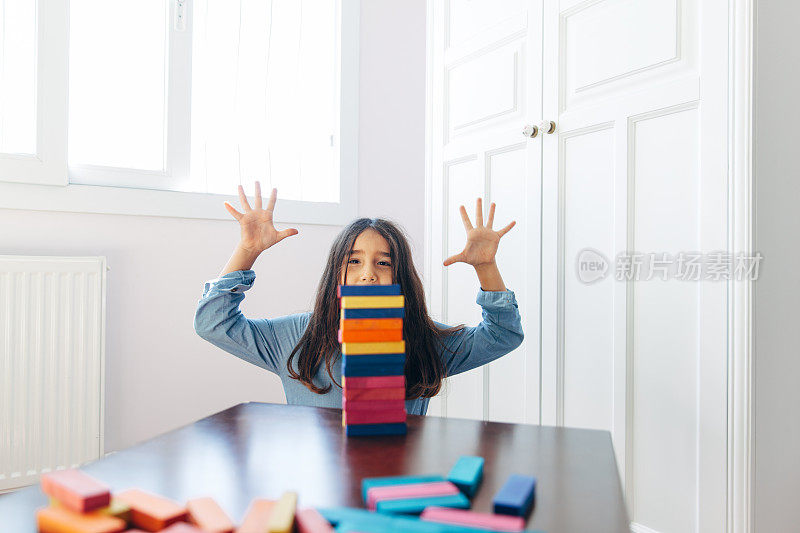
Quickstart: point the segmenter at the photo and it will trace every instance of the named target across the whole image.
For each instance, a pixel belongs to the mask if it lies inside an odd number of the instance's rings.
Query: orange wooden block
[[[370,342],[393,341],[398,341],[402,340],[402,329],[381,329],[363,330],[346,330],[338,329],[338,340],[340,343],[349,342]]]
[[[109,487],[81,471],[76,469],[48,472],[41,476],[41,488],[44,493],[56,499],[69,509],[78,512],[86,512],[108,506],[111,500]]]
[[[276,502],[272,500],[260,499],[254,499],[251,503],[241,525],[236,529],[236,533],[266,533],[272,510]]]
[[[374,400],[404,400],[406,392],[404,387],[380,388],[376,388],[354,389],[346,387],[343,391],[344,398],[344,402]]]
[[[95,512],[81,513],[73,511],[64,506],[40,508],[36,513],[37,528],[40,533],[117,533],[125,530],[126,526],[125,520]]]
[[[348,319],[340,318],[340,329],[344,331],[367,330],[402,330],[403,326],[403,318],[376,318]]]
[[[114,496],[128,505],[131,509],[132,522],[136,526],[151,532],[159,531],[176,522],[187,519],[186,508],[171,500],[137,489],[129,489]]]
[[[305,508],[296,512],[296,523],[298,533],[333,533],[334,531],[329,522],[314,508]]]
[[[210,497],[194,499],[187,501],[186,507],[189,514],[190,521],[206,532],[213,533],[232,533],[234,529],[234,525],[221,507]]]
[[[166,528],[160,531],[160,533],[205,533],[205,530],[199,528],[187,523],[183,522],[177,522]]]

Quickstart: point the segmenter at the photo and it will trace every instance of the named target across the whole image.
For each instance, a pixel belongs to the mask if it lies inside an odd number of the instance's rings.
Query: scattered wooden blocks
[[[195,526],[185,522],[177,522],[166,528],[160,531],[160,533],[205,533],[205,530],[199,528]]]
[[[525,526],[525,521],[522,517],[484,513],[480,513],[472,511],[457,509],[438,507],[427,507],[422,513],[420,517],[423,520],[455,525],[465,526],[495,531],[508,532],[518,532],[523,530]]]
[[[187,513],[185,508],[172,500],[137,489],[130,489],[114,495],[131,508],[131,518],[134,525],[144,530],[152,532],[159,531],[176,522],[182,521],[187,518]]]
[[[36,520],[39,533],[116,533],[124,531],[128,525],[122,519],[96,512],[79,513],[63,506],[53,506],[40,509],[36,512]]]
[[[257,499],[252,501],[246,513],[241,525],[236,529],[236,533],[265,533],[267,529],[272,511],[276,502],[272,500],[261,499]]]
[[[426,507],[433,506],[448,507],[464,509],[469,509],[470,505],[470,500],[459,491],[457,494],[441,496],[437,496],[379,501],[376,505],[376,510],[378,513],[393,514],[420,514]]]
[[[326,519],[314,508],[305,508],[298,511],[296,515],[296,521],[298,533],[333,533],[334,530]]]
[[[369,490],[373,488],[380,487],[415,484],[440,482],[445,481],[443,477],[438,475],[422,475],[420,476],[391,476],[385,477],[363,478],[361,484],[362,498],[366,505]]]
[[[293,492],[285,492],[282,496],[275,504],[272,510],[267,527],[267,533],[292,533],[296,510],[297,498],[297,494]]]
[[[461,456],[449,472],[447,479],[459,487],[464,494],[471,498],[474,496],[482,480],[483,474],[484,458],[475,456]]]
[[[48,472],[41,476],[41,488],[44,493],[56,499],[68,509],[80,513],[95,510],[109,505],[111,500],[111,494],[108,486],[79,470],[75,469]]]
[[[234,525],[231,520],[220,506],[210,497],[194,499],[187,501],[186,508],[188,512],[190,521],[204,531],[210,533],[232,533],[234,529]]]
[[[528,476],[514,474],[510,476],[503,486],[493,499],[494,513],[525,517],[531,509],[535,496],[536,478]]]
[[[377,502],[390,500],[452,495],[460,493],[458,487],[448,481],[433,482],[398,485],[393,485],[374,487],[367,491],[367,499],[366,504],[368,509],[375,510]]]

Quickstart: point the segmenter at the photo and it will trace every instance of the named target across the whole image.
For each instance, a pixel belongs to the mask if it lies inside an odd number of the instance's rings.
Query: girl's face
[[[377,231],[370,228],[361,233],[354,242],[353,249],[342,270],[342,284],[349,285],[365,285],[376,284],[384,285],[393,283],[392,275],[393,267],[389,244]]]

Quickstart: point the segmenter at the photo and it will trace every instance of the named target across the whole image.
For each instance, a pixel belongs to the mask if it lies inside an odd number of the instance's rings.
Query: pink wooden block
[[[432,506],[425,509],[420,516],[420,519],[435,522],[507,532],[518,532],[523,531],[525,524],[525,520],[521,517],[477,512],[465,510],[437,507]]]
[[[404,409],[383,409],[379,410],[370,410],[346,411],[345,420],[347,425],[360,424],[374,424],[397,423],[401,423],[406,421],[406,413]]]
[[[401,410],[405,408],[405,402],[403,399],[397,400],[377,400],[349,401],[345,398],[343,401],[343,409],[349,412],[353,411],[374,410],[389,410],[393,409],[397,410]]]
[[[334,529],[326,519],[314,508],[304,508],[296,513],[296,522],[298,533],[333,533]]]
[[[448,481],[419,483],[411,484],[371,487],[367,492],[367,507],[371,510],[376,510],[376,504],[380,501],[411,498],[443,496],[459,494],[459,490],[456,485]]]
[[[366,377],[345,377],[345,388],[355,389],[368,388],[380,388],[405,387],[405,376],[370,376]]]

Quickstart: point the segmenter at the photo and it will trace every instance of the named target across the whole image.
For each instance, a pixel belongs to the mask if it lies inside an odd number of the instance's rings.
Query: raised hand
[[[483,266],[493,264],[500,240],[517,222],[513,221],[499,231],[492,230],[495,208],[495,203],[491,203],[487,223],[485,227],[483,222],[482,199],[477,197],[476,204],[475,227],[473,227],[464,206],[460,205],[460,211],[463,223],[467,233],[467,241],[463,251],[447,258],[442,265],[447,266],[457,262],[464,262],[477,268]]]
[[[260,183],[255,181],[255,208],[251,208],[241,185],[238,186],[239,197],[244,213],[240,213],[229,202],[223,202],[226,208],[239,223],[241,227],[241,236],[240,247],[250,252],[257,254],[271,247],[285,238],[299,233],[297,229],[290,228],[279,231],[273,225],[273,213],[277,195],[277,189],[273,188],[266,208],[262,210],[262,203]]]

